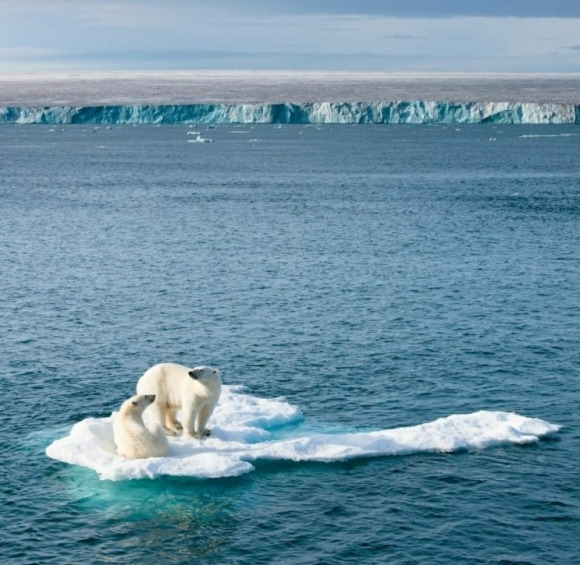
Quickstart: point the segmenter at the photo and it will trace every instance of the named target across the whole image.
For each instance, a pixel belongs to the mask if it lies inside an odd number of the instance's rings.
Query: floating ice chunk
[[[197,135],[194,139],[189,139],[188,142],[191,143],[209,143],[214,141],[211,139],[202,137],[201,133],[199,132],[187,132],[187,134],[194,133],[198,134]]]
[[[565,137],[571,137],[576,135],[578,134],[570,133],[559,133],[557,134],[527,134],[521,135],[518,137],[523,138],[544,138]]]
[[[101,479],[118,480],[156,477],[165,475],[204,478],[235,476],[254,470],[252,463],[261,460],[332,462],[364,457],[430,452],[451,452],[468,449],[477,449],[506,443],[523,444],[535,442],[558,431],[560,427],[538,419],[524,417],[514,413],[494,411],[481,411],[470,414],[456,414],[420,425],[368,432],[342,433],[320,433],[306,432],[299,426],[280,439],[274,431],[302,421],[301,410],[282,399],[267,399],[245,394],[242,387],[224,386],[222,396],[209,422],[213,433],[208,439],[198,440],[182,436],[169,438],[170,450],[167,457],[132,460],[117,455],[113,439],[112,427],[116,412],[108,418],[88,418],[74,425],[67,436],[53,442],[45,451],[49,457],[68,463],[82,466],[95,470]]]

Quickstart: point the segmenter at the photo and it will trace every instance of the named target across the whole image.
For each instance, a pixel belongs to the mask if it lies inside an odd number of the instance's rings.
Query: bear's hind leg
[[[173,436],[177,435],[173,429],[166,426],[167,417],[167,413],[166,408],[162,405],[156,400],[150,406],[147,410],[148,418],[160,427],[165,433],[165,434]]]
[[[167,427],[168,417],[168,410],[166,406],[158,404],[156,400],[149,409],[154,417],[155,420],[163,430],[166,435],[173,436],[177,435],[176,431],[171,427]]]
[[[171,431],[174,436],[178,431],[182,430],[182,426],[180,422],[176,418],[176,409],[171,409],[167,408],[165,412],[165,424],[164,428]]]

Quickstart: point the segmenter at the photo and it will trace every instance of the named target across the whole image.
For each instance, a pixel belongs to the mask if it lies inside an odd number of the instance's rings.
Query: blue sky
[[[0,72],[16,72],[90,70],[186,70],[201,69],[403,71],[426,72],[580,72],[580,0],[287,0],[0,0]]]

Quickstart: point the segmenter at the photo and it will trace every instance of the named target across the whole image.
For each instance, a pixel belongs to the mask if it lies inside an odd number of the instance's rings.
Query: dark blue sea
[[[188,126],[6,126],[0,127],[0,365],[2,428],[0,439],[0,563],[4,565],[135,564],[436,564],[569,565],[580,564],[580,144],[579,126],[221,126],[201,132],[214,143],[189,143]],[[49,458],[44,450],[84,418],[107,418],[134,390],[138,377],[151,365],[165,361],[219,367],[225,384],[242,385],[258,398],[283,398],[301,409],[305,425],[322,429],[376,430],[418,425],[444,417],[483,410],[512,412],[562,426],[557,434],[527,445],[507,443],[479,449],[356,458],[335,462],[256,461],[252,472],[228,478],[162,477],[138,480],[103,481],[93,470]]]

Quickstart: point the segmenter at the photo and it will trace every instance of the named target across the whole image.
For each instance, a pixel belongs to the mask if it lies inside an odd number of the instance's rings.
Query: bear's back
[[[157,394],[160,401],[168,400],[174,394],[179,395],[183,386],[187,387],[192,380],[188,374],[191,369],[185,366],[173,363],[162,363],[153,366],[146,371],[139,380],[137,384],[137,392],[140,394]]]
[[[144,373],[142,378],[145,377],[149,378],[162,379],[189,378],[188,374],[191,369],[189,367],[175,363],[160,363],[151,367]]]

